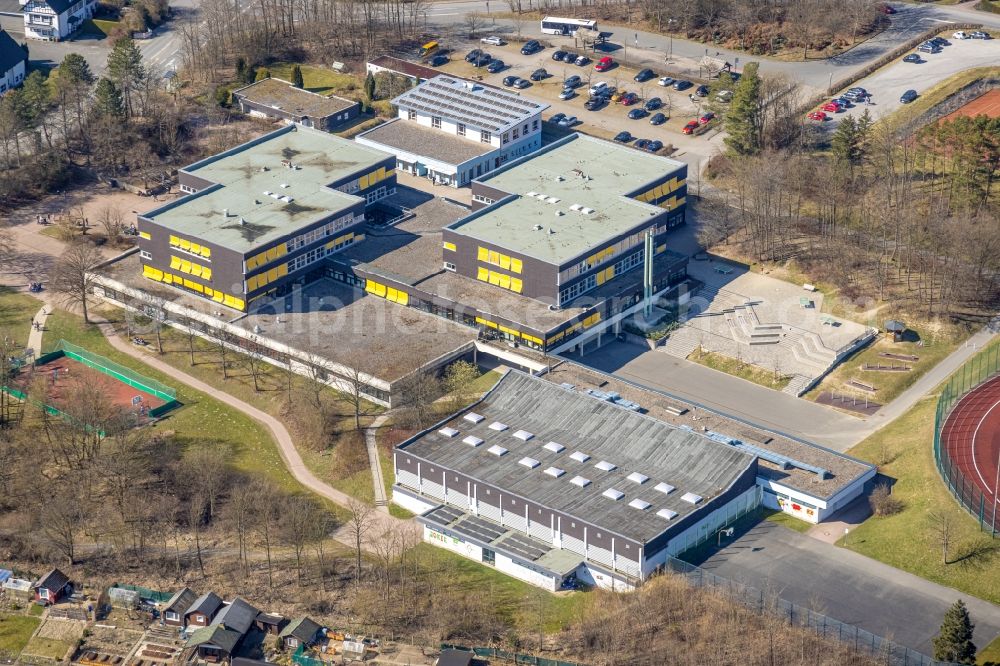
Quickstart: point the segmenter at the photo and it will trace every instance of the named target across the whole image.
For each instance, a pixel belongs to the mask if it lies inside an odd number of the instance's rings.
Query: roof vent
[[[266,191],[266,190],[262,193],[266,196],[273,196],[273,193],[270,191]]]
[[[229,210],[230,209],[226,208],[222,210],[224,218],[228,218],[229,216]]]
[[[245,226],[247,223],[245,219],[246,218],[240,217],[239,222],[239,223],[241,226]]]
[[[533,230],[538,231],[542,230],[543,228],[543,226],[539,224],[535,224],[533,227]]]
[[[260,334],[262,331],[261,327],[259,325],[255,325],[253,328],[253,332],[256,334]]]
[[[578,212],[582,210],[582,206],[579,204],[572,204],[570,207],[571,210],[576,211]]]
[[[534,191],[528,191],[525,196],[530,197],[536,197],[538,193]]]
[[[547,233],[550,235],[557,233],[550,227]]]
[[[592,214],[596,211],[592,208],[590,208],[584,207],[586,208],[582,208],[582,213],[588,215]]]
[[[562,200],[558,198],[549,196],[546,200],[548,203],[552,204],[556,204],[560,202]]]
[[[656,490],[665,494],[669,494],[675,490],[675,487],[667,483],[662,482],[655,485],[655,490]]]
[[[677,512],[673,511],[669,509],[661,509],[655,514],[658,516],[667,520],[671,520],[677,516]]]
[[[617,501],[624,497],[624,493],[618,490],[613,488],[609,488],[601,494],[605,497]]]
[[[484,441],[483,439],[470,435],[465,437],[462,441],[468,445],[475,447],[481,445]]]
[[[559,210],[558,209],[555,213],[556,217],[560,217],[566,214],[563,211]]]
[[[438,430],[439,433],[445,437],[452,438],[458,435],[459,431],[453,428],[449,427],[445,427]]]
[[[650,503],[638,498],[636,498],[629,502],[629,506],[636,509],[643,510],[647,510],[651,505]]]
[[[483,416],[477,413],[473,412],[468,412],[470,413],[465,414],[463,418],[467,421],[477,424],[484,420]]]
[[[565,470],[552,466],[551,466],[544,470],[544,473],[555,478],[558,478],[565,474]]]
[[[556,175],[555,180],[557,181],[555,182],[560,182],[564,181],[564,177],[561,175]]]
[[[579,487],[585,487],[590,484],[590,480],[584,477],[580,476],[576,476],[569,482]]]
[[[283,183],[279,186],[284,189],[291,187],[290,186],[290,185],[286,183]]]
[[[281,195],[280,200],[286,203],[290,203],[294,200],[293,198],[286,195],[287,196],[282,196]]]
[[[688,492],[681,496],[682,500],[691,504],[697,504],[704,498],[692,492]]]

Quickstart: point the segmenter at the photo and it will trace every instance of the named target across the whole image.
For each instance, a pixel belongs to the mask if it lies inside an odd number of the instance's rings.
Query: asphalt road
[[[716,575],[745,584],[845,623],[851,624],[927,655],[933,654],[932,640],[939,630],[944,613],[956,599],[962,598],[968,607],[975,626],[974,640],[981,649],[1000,634],[1000,607],[950,588],[933,583],[845,549],[834,546],[768,521],[763,521],[700,564],[702,568]]]

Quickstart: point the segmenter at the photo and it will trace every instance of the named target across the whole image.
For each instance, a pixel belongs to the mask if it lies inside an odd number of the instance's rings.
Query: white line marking
[[[974,467],[985,489],[988,489],[989,487],[979,468],[976,458],[976,441],[980,427],[992,411],[1000,405],[1000,400],[998,400],[985,413],[977,425],[973,435],[971,449],[972,447],[972,456]],[[1000,497],[995,496],[993,500],[997,503],[1000,503]]]

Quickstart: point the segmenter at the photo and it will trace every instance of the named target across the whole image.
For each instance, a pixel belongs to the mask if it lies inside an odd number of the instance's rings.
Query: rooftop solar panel
[[[551,549],[525,536],[518,534],[513,534],[503,539],[502,546],[506,549],[531,561],[535,561]]]
[[[444,526],[448,525],[463,515],[461,511],[453,507],[443,505],[424,515],[424,517],[434,522]]]
[[[496,525],[474,516],[467,516],[465,519],[455,524],[449,525],[449,528],[462,535],[474,538],[486,543],[490,543],[499,537],[504,533],[504,529]]]

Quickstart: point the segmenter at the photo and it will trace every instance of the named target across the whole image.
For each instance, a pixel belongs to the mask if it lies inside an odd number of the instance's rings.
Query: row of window
[[[407,292],[393,288],[366,278],[365,287],[366,292],[404,306],[409,304],[409,295]]]
[[[529,127],[528,123],[524,123],[523,128],[515,128],[510,132],[503,133],[502,138],[502,144],[506,144],[513,140],[519,139],[522,134],[526,137],[529,133]],[[537,131],[539,127],[539,119],[534,119],[532,125],[532,131]]]
[[[631,254],[618,261],[614,265],[601,270],[564,289],[560,290],[559,301],[560,305],[567,303],[580,295],[605,283],[614,277],[633,269],[644,262],[644,251],[639,251]],[[655,248],[655,254],[662,253],[666,248],[666,244],[661,244]]]
[[[476,194],[472,196],[473,201],[481,203],[488,205],[494,203],[494,199],[481,195]]]
[[[180,286],[209,298],[216,302],[237,310],[244,311],[246,306],[244,300],[206,286],[184,277],[165,272],[148,265],[143,265],[143,273],[144,277],[168,284]]]
[[[294,251],[309,244],[338,232],[349,226],[364,220],[361,216],[355,217],[354,213],[349,213],[319,227],[312,229],[289,240],[286,244],[288,253]]]
[[[644,243],[645,237],[648,229],[644,229],[631,234],[612,245],[590,256],[576,265],[560,272],[560,282],[566,282],[573,278],[586,272],[610,259]],[[667,223],[663,222],[652,229],[655,236],[668,230]]]
[[[600,322],[601,318],[600,312],[595,312],[582,320],[577,322],[566,329],[550,337],[546,341],[546,346],[550,347],[563,340],[571,337],[578,332],[591,327]]]
[[[438,116],[431,116],[431,127],[437,129],[442,129],[442,117]],[[456,123],[456,134],[460,136],[467,136],[467,129],[465,123]],[[492,134],[488,131],[481,131],[480,139],[482,143],[491,143],[492,139]],[[410,109],[407,112],[407,119],[411,121],[417,121],[418,117],[417,111]]]
[[[510,339],[516,339],[526,341],[531,346],[540,348],[543,343],[542,339],[481,317],[475,317],[476,324],[497,330]]]
[[[521,279],[512,277],[508,275],[487,269],[483,267],[478,267],[477,272],[477,279],[505,289],[511,290],[516,293],[522,293],[523,287],[523,283]]]
[[[335,188],[338,191],[348,194],[353,194],[374,185],[383,180],[395,175],[395,171],[392,168],[388,170],[383,166],[355,180],[352,180]]]
[[[636,200],[649,203],[656,205],[663,197],[675,191],[686,184],[686,180],[675,177],[670,180],[660,184],[652,189],[640,194],[635,197]]]
[[[479,246],[477,253],[477,260],[491,264],[521,275],[523,268],[523,263],[521,259],[515,258],[502,253]]]
[[[171,255],[170,268],[173,270],[178,270],[201,278],[210,282],[212,275],[212,269],[194,262]]]
[[[179,237],[175,235],[169,235],[169,243],[171,247],[190,254],[199,256],[205,259],[211,259],[211,250],[206,246]],[[139,235],[142,236],[142,231]]]
[[[287,275],[289,271],[287,263],[283,263],[257,275],[249,276],[246,281],[246,288],[248,294],[269,284]]]

